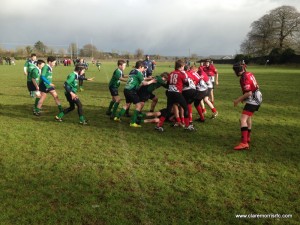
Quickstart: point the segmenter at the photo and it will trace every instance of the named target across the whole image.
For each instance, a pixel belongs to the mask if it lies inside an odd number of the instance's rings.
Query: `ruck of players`
[[[111,96],[111,101],[107,107],[106,114],[112,123],[127,123],[133,129],[141,129],[147,123],[152,123],[155,131],[160,132],[172,132],[172,129],[181,129],[187,132],[192,132],[203,127],[203,123],[208,119],[216,119],[219,114],[215,105],[215,97],[214,93],[216,88],[219,84],[219,75],[217,70],[212,61],[208,59],[201,62],[199,66],[193,65],[191,66],[181,59],[175,61],[174,67],[173,71],[166,71],[160,74],[155,74],[156,62],[150,59],[148,54],[145,60],[140,60],[136,62],[129,74],[124,74],[125,69],[128,62],[124,60],[118,60],[116,68],[112,73],[108,86],[108,90]],[[56,58],[50,55],[46,61],[38,60],[33,53],[24,66],[24,73],[27,77],[27,85],[30,96],[34,98],[33,116],[42,116],[43,112],[42,109],[43,103],[49,93],[52,96],[57,106],[58,111],[54,118],[57,122],[63,122],[65,115],[72,112],[76,106],[80,124],[85,125],[89,123],[83,112],[83,106],[78,95],[78,91],[83,91],[83,81],[93,81],[94,78],[86,78],[85,73],[87,67],[82,60],[75,64],[75,69],[66,75],[66,79],[63,86],[65,91],[64,95],[70,106],[63,106],[60,100],[53,81],[53,69],[56,63]],[[253,73],[246,71],[246,65],[243,61],[233,64],[233,73],[240,78],[240,83],[243,94],[234,100],[234,107],[241,103],[245,103],[240,119],[241,136],[241,140],[233,149],[238,150],[249,149],[252,129],[252,117],[255,111],[258,111],[262,101],[262,95]],[[157,109],[156,105],[160,99],[155,94],[155,90],[159,88],[165,88],[165,94],[162,98],[166,98],[166,105],[162,108]],[[120,90],[121,81],[125,84],[124,89]],[[196,118],[192,117],[196,114]]]

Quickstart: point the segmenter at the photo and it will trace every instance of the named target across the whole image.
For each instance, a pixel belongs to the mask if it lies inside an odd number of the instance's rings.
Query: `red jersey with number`
[[[173,92],[177,92],[182,93],[182,91],[184,84],[185,83],[187,82],[187,78],[188,78],[186,73],[185,72],[185,71],[176,70],[172,72],[168,75],[168,82],[169,86],[168,91]]]
[[[210,64],[207,68],[207,66],[203,66],[203,71],[209,76],[215,76],[216,73],[217,75],[217,71],[214,65]]]
[[[240,83],[242,90],[243,93],[251,91],[254,92],[258,89],[259,89],[259,86],[254,76],[251,72],[244,72],[240,79]]]

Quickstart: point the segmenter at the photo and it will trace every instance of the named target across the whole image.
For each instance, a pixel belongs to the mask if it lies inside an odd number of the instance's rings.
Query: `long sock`
[[[79,116],[80,123],[81,122],[85,121],[85,119],[83,115],[81,116]]]
[[[115,102],[116,101],[111,101],[108,108],[107,112],[111,112],[111,110]]]
[[[119,116],[119,118],[125,114],[126,111],[123,107],[117,115],[118,118]]]
[[[212,112],[215,113],[217,111],[216,108],[211,109]]]
[[[185,127],[188,127],[190,122],[190,119],[188,118],[184,118]]]
[[[196,107],[196,109],[199,115],[201,120],[202,120],[206,119],[204,117],[203,110],[200,106],[200,105]]]
[[[118,102],[115,102],[113,107],[112,114],[114,117],[118,108],[119,104]]]
[[[64,116],[64,112],[60,112],[57,116],[58,118],[62,118]]]
[[[181,118],[180,117],[176,117],[176,121],[177,123],[181,123]]]
[[[126,109],[126,115],[129,115],[129,109],[130,108]]]
[[[248,135],[248,127],[241,127],[241,130],[242,138],[241,142],[245,144],[249,141],[247,141]]]
[[[163,116],[161,116],[160,119],[158,126],[161,127],[162,127],[166,118]]]
[[[37,108],[38,103],[40,99],[41,98],[36,98],[35,101],[34,107]]]
[[[59,112],[63,112],[63,109],[61,105],[58,105]]]
[[[192,114],[192,104],[188,104],[189,120],[191,123],[193,121]]]
[[[136,123],[137,117],[140,112],[138,110],[134,110],[134,113],[131,119],[131,123]]]

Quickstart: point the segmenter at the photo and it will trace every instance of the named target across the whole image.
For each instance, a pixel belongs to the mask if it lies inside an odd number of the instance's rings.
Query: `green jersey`
[[[32,79],[36,79],[35,80],[37,84],[39,83],[40,73],[41,75],[41,71],[36,65],[35,68],[33,68],[30,72],[27,77],[27,81],[30,82],[32,82]]]
[[[138,90],[141,84],[144,79],[143,73],[136,69],[135,69],[133,70],[129,73],[129,78],[125,86],[125,89],[130,90]]]
[[[27,70],[28,75],[29,74],[31,70],[35,68],[36,63],[37,62],[29,59],[25,62],[24,67],[25,68],[26,66]]]
[[[41,75],[40,83],[42,83],[43,82],[46,87],[46,88],[50,88],[51,87],[50,85],[52,82],[52,69],[48,64],[46,65],[42,68]]]
[[[157,82],[158,83],[153,83],[147,86],[147,91],[150,93],[154,92],[153,91],[161,86],[163,86],[167,88],[168,87],[167,82],[163,80],[161,76],[157,76],[154,78]]]
[[[78,89],[78,79],[79,75],[77,73],[73,72],[67,76],[67,81],[66,79],[64,86],[65,84],[65,88],[67,86],[68,89],[74,93],[76,93]]]
[[[119,88],[120,84],[120,78],[123,77],[123,71],[118,68],[114,71],[114,72],[111,79],[109,83],[109,87],[112,88]]]

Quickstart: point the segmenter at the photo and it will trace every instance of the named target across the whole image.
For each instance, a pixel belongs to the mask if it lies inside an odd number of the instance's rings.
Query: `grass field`
[[[267,67],[249,66],[248,70],[254,73],[263,93],[264,102],[254,117],[251,148],[247,151],[236,152],[231,149],[240,139],[239,117],[243,106],[233,108],[233,100],[241,94],[238,80],[229,65],[217,65],[220,75],[219,86],[216,90],[216,106],[220,115],[214,120],[207,119],[205,123],[196,123],[197,132],[188,132],[165,125],[166,130],[163,134],[155,132],[153,124],[146,124],[141,128],[129,128],[129,118],[124,118],[121,124],[112,121],[104,114],[111,98],[107,85],[115,66],[116,62],[104,62],[100,73],[93,65],[87,72],[87,77],[95,77],[95,82],[85,82],[85,91],[79,93],[86,116],[91,124],[87,126],[80,126],[76,110],[65,116],[62,124],[54,120],[57,110],[51,95],[46,99],[41,117],[32,116],[33,99],[28,96],[25,77],[22,72],[24,62],[18,61],[16,66],[0,65],[0,147],[0,224],[100,224],[142,224],[147,225],[160,224],[300,224],[300,197],[299,193],[300,179],[300,146],[300,111],[300,67]],[[73,67],[56,66],[53,80],[64,107],[68,105],[63,93],[62,85],[67,75],[72,71]],[[293,218],[236,218],[240,214],[275,214],[290,214]],[[172,70],[174,63],[159,63],[155,74]],[[155,91],[160,99],[156,109],[165,108],[164,89]],[[150,105],[146,103],[145,110],[149,109]]]

